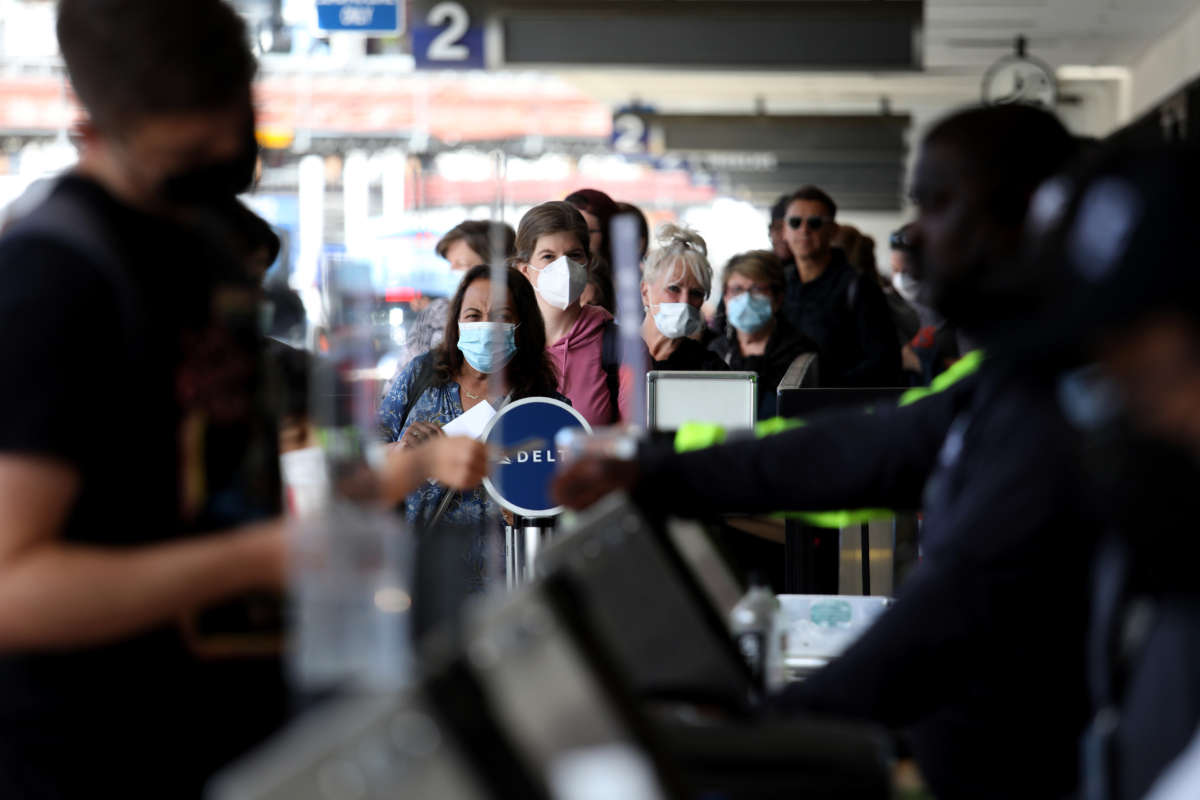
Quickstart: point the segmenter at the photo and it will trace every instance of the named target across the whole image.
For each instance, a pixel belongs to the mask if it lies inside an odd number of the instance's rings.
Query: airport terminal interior
[[[1189,800],[1200,797],[1200,580],[1195,498],[1200,482],[1200,3],[1196,0],[0,0],[0,799],[203,798],[210,800],[728,800],[1043,798]]]

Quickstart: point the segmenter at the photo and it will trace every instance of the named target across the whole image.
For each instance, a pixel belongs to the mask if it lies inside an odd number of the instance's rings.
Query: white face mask
[[[920,287],[920,283],[908,273],[904,272],[897,272],[892,274],[892,285],[896,292],[904,299],[909,302],[917,302],[919,297]]]
[[[539,274],[534,288],[549,305],[564,310],[579,299],[587,285],[588,276],[586,267],[568,258],[564,255],[542,268],[533,267]]]
[[[661,303],[654,317],[655,325],[662,334],[668,338],[673,339],[682,338],[693,335],[701,329],[701,321],[699,308],[687,303]]]

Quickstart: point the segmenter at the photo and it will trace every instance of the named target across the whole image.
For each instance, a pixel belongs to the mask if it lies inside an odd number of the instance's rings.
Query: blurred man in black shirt
[[[249,590],[279,587],[285,571],[284,540],[273,514],[272,474],[244,474],[242,482],[227,479],[247,462],[236,451],[253,433],[255,343],[223,323],[247,308],[244,265],[194,231],[188,220],[249,186],[255,159],[250,84],[256,68],[240,17],[219,0],[61,0],[57,35],[75,91],[86,111],[79,164],[42,204],[0,238],[0,370],[7,388],[0,396],[0,797],[197,797],[206,775],[256,735],[206,667],[189,655],[175,622],[195,609]],[[214,440],[234,449],[205,452]]]

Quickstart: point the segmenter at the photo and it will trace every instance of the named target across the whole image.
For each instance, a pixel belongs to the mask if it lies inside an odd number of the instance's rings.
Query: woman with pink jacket
[[[547,350],[559,373],[558,389],[593,426],[611,425],[621,419],[618,363],[605,352],[615,352],[616,334],[612,314],[597,305],[581,305],[580,299],[588,282],[588,264],[591,259],[588,224],[579,212],[568,202],[554,201],[538,205],[525,214],[518,226],[514,264],[534,286],[546,329]]]

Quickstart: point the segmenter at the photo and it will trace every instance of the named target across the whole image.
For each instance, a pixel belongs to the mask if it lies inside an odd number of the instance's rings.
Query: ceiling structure
[[[664,110],[683,112],[713,111],[744,112],[757,108],[770,113],[797,113],[805,111],[861,111],[878,107],[883,97],[902,109],[941,109],[978,99],[983,72],[991,63],[1013,52],[1016,36],[1026,36],[1028,53],[1060,71],[1060,79],[1090,73],[1077,67],[1126,68],[1134,66],[1147,49],[1199,7],[1197,0],[925,0],[925,21],[923,33],[924,70],[919,72],[703,72],[679,70],[577,70],[560,73],[585,93],[613,105],[636,99]]]
[[[1030,52],[1052,65],[1099,65],[1132,66],[1149,47],[1199,6],[1196,0],[925,0],[925,67],[932,70],[976,68],[981,70],[1011,49],[1016,35],[1026,36]]]

